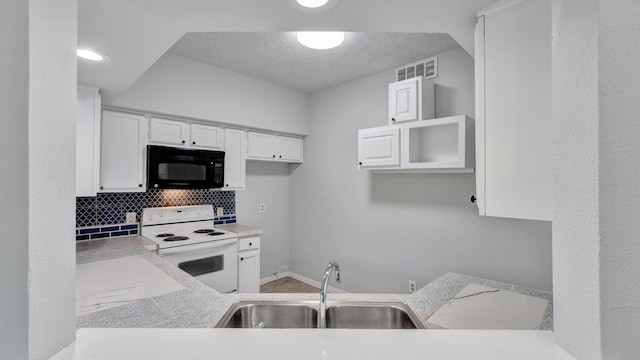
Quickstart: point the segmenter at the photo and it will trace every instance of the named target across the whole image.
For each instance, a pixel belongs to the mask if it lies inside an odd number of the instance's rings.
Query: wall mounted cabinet
[[[225,157],[225,171],[224,175],[225,179],[225,186],[222,190],[244,190],[246,185],[246,165],[247,143],[247,135],[246,131],[234,129],[225,129],[224,139]]]
[[[272,161],[292,163],[299,163],[303,162],[303,142],[302,138],[249,131],[248,134],[248,142],[247,159],[251,160]]]
[[[223,129],[221,127],[195,123],[190,123],[185,121],[156,118],[151,118],[150,123],[149,140],[151,144],[174,146],[214,150],[222,150],[224,147],[223,139],[224,139]]]
[[[146,192],[145,160],[146,146],[148,142],[148,121],[144,116],[103,110],[101,131],[100,192]]]
[[[78,107],[76,127],[76,197],[86,197],[95,196],[99,187],[100,139],[100,120],[101,98],[97,88],[87,87],[79,85],[77,91],[77,103]]]
[[[403,124],[358,130],[358,164],[361,169],[403,171],[462,172],[472,172],[475,165],[474,128],[474,120],[466,116],[462,115],[444,118],[409,122]]]
[[[476,140],[477,148],[476,197],[480,215],[541,220],[551,220],[553,209],[551,124],[551,1],[526,0],[501,3],[479,13],[476,35]]]
[[[358,155],[359,165],[363,168],[377,168],[388,167],[397,168],[400,164],[400,126],[389,126],[365,129],[358,130]]]
[[[435,85],[433,81],[427,80],[420,76],[389,84],[388,94],[389,98],[389,123],[390,125],[408,121],[430,119],[435,117]]]

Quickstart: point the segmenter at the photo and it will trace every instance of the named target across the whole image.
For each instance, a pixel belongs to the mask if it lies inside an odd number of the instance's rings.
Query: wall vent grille
[[[405,65],[397,69],[396,72],[397,81],[400,81],[412,78],[414,77],[423,76],[427,79],[432,79],[438,77],[437,64],[437,57],[430,57],[432,58],[423,59],[413,63]]]

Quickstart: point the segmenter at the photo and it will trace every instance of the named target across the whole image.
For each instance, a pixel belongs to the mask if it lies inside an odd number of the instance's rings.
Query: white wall
[[[261,278],[270,277],[274,271],[282,272],[289,270],[289,221],[290,217],[289,208],[289,190],[290,186],[289,175],[289,165],[283,164],[253,161],[247,161],[247,174],[246,191],[236,191],[236,211],[239,223],[263,228],[261,239]],[[266,211],[262,214],[259,210],[260,204],[265,204]]]
[[[2,117],[0,121],[0,168],[5,169],[10,167],[12,171],[0,171],[0,197],[2,201],[0,208],[0,223],[4,233],[0,255],[0,263],[2,267],[0,274],[0,343],[0,359],[25,359],[28,353],[28,293],[27,289],[28,253],[28,84],[28,3],[23,1],[0,2],[0,84],[0,113]]]
[[[308,104],[309,98],[307,94],[246,76],[177,55],[168,53],[162,57],[129,88],[110,105],[195,118],[303,135],[308,134]]]
[[[305,163],[291,173],[291,271],[319,281],[324,268],[331,259],[341,264],[343,283],[337,286],[351,292],[407,292],[407,280],[412,279],[422,285],[449,271],[454,271],[546,290],[551,290],[551,224],[546,222],[481,217],[469,198],[475,191],[474,174],[375,174],[357,169],[357,129],[387,125],[387,84],[395,80],[391,70],[312,94],[310,134],[305,140]],[[436,95],[438,116],[474,114],[473,60],[462,48],[438,55],[439,76],[436,80],[441,92]]]
[[[77,0],[64,0],[55,2],[37,1],[19,2],[3,2],[0,8],[0,42],[3,50],[1,55],[0,108],[2,112],[0,163],[5,170],[0,173],[0,195],[2,202],[0,217],[2,228],[9,233],[3,237],[1,288],[0,359],[48,359],[75,339],[75,246],[74,242],[75,180],[76,58],[75,52],[77,35]]]

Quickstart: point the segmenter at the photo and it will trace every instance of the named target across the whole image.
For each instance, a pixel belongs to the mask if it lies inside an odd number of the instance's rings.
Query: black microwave
[[[222,188],[224,184],[224,163],[225,153],[221,151],[216,151],[185,149],[151,145],[147,145],[147,189],[201,189]]]

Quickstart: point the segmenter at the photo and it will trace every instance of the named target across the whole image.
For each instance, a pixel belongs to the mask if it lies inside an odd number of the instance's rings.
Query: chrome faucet
[[[326,293],[331,272],[335,267],[336,277],[336,282],[341,284],[340,273],[340,269],[338,263],[332,260],[326,267],[320,292],[319,316],[318,323],[318,328],[326,328]]]

